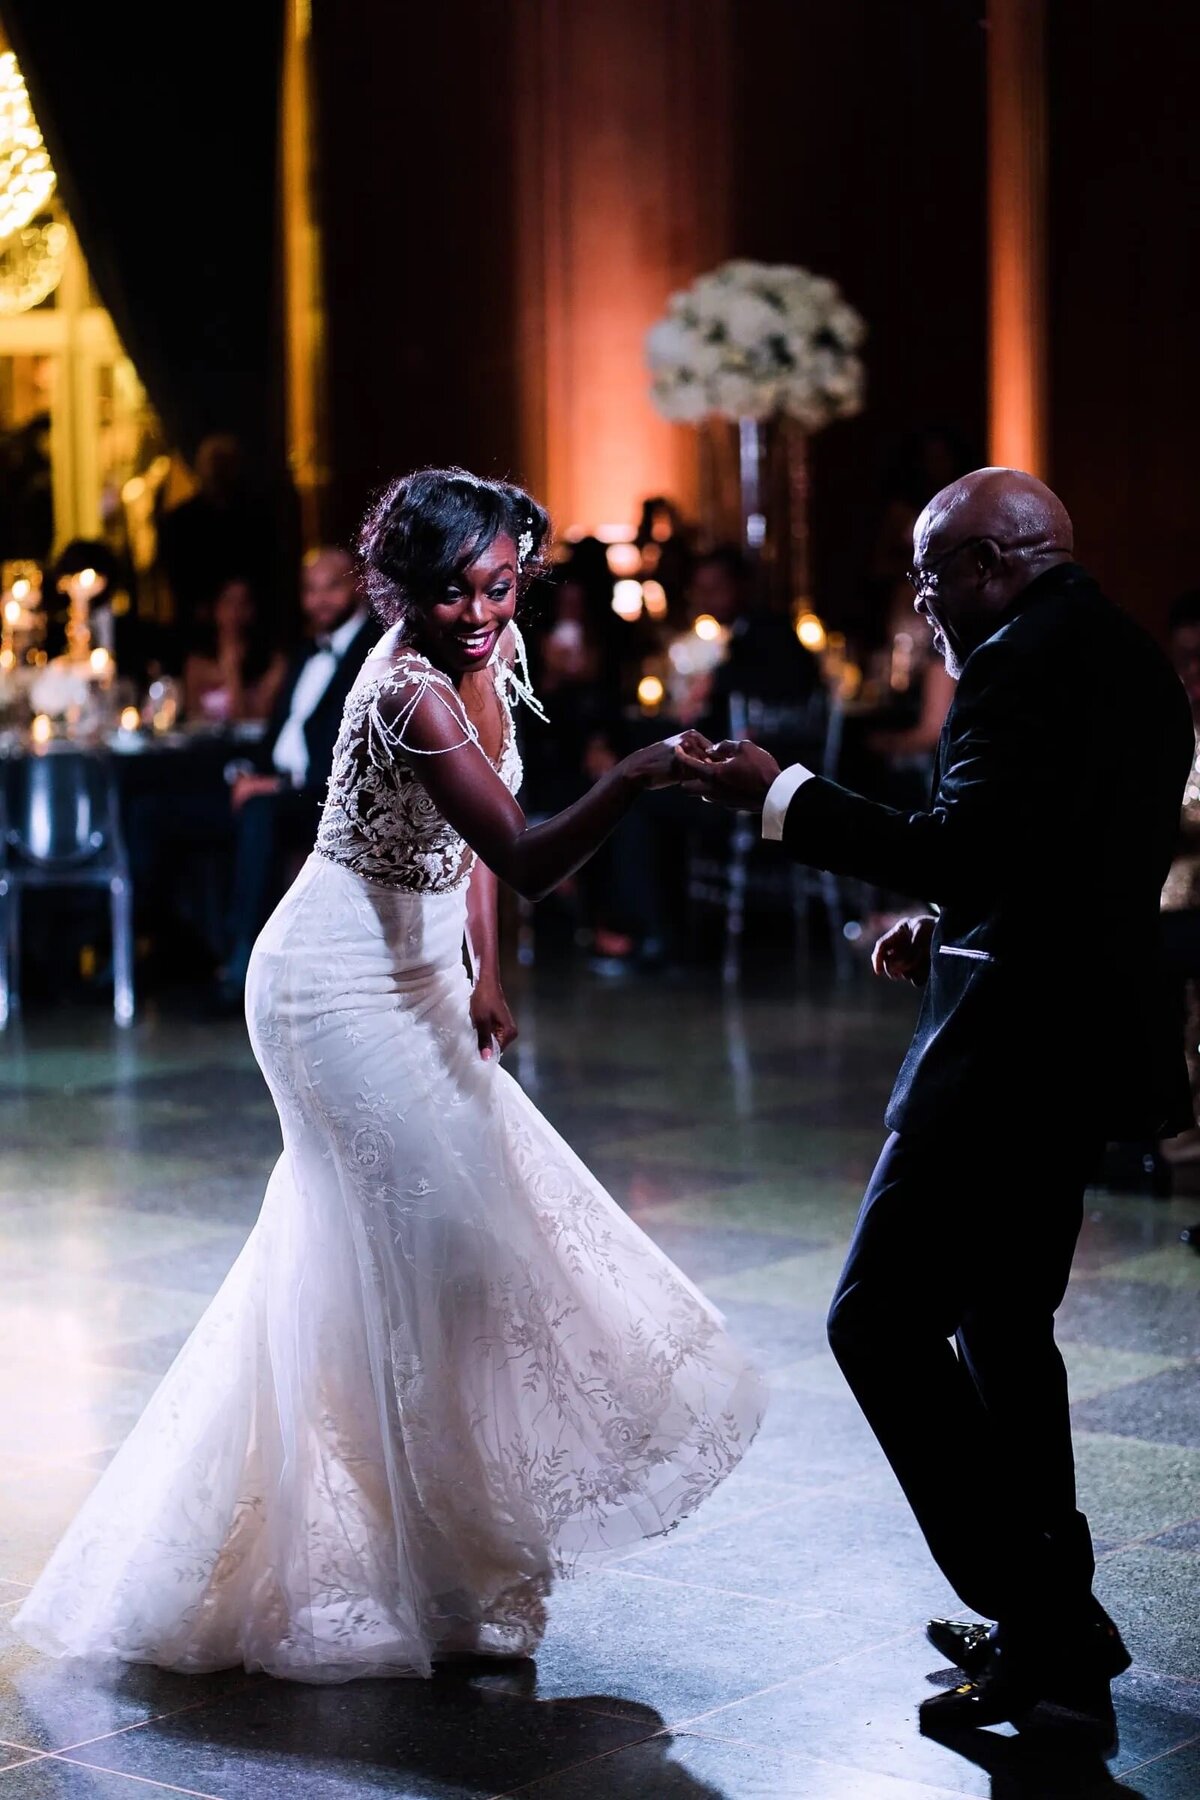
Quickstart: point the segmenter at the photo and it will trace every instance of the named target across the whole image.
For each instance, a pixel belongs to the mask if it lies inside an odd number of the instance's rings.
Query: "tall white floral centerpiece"
[[[836,283],[800,267],[736,260],[727,262],[670,296],[664,316],[649,331],[645,344],[655,408],[669,421],[697,424],[714,419],[732,421],[737,427],[743,547],[754,558],[770,550],[765,494],[768,433],[773,426],[788,425],[792,586],[800,595],[808,593],[807,438],[835,420],[856,415],[863,407],[866,371],[858,353],[867,332],[862,316],[844,299]]]

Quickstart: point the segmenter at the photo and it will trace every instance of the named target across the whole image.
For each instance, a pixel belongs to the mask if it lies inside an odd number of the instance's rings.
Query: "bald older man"
[[[783,771],[754,744],[685,745],[680,757],[689,791],[763,816],[763,834],[792,858],[922,898],[931,912],[900,924],[875,946],[876,972],[924,987],[919,1019],[885,1116],[890,1132],[866,1194],[829,1320],[830,1344],[913,1508],[935,1558],[965,1604],[994,1626],[931,1622],[930,1637],[971,1679],[921,1707],[925,1728],[1044,1717],[1108,1740],[1113,1722],[1108,1682],[1130,1661],[1114,1625],[1090,1593],[1095,1561],[1086,1519],[1077,1511],[1065,1372],[1052,1332],[1081,1222],[1083,1195],[1107,1140],[1168,1136],[1191,1120],[1178,1024],[1159,960],[1159,895],[1171,860],[1194,741],[1187,698],[1167,659],[1074,560],[1071,519],[1043,483],[1017,470],[983,469],[938,493],[914,531],[914,599],[958,685],[941,739],[929,808],[904,815],[796,767]]]

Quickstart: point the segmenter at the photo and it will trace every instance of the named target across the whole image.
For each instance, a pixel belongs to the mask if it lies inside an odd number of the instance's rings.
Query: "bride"
[[[674,780],[672,743],[637,750],[560,816],[529,828],[514,797],[521,776],[509,699],[532,699],[513,611],[545,548],[548,517],[521,489],[447,469],[394,481],[365,518],[358,544],[370,596],[387,629],[348,698],[316,849],[259,937],[249,972],[246,1009],[254,1048],[278,1109],[284,1142],[257,1223],[223,1286],[13,1620],[23,1639],[51,1655],[109,1656],[195,1672],[239,1665],[309,1682],[428,1672],[439,1657],[531,1654],[541,1638],[551,1577],[675,1526],[734,1468],[756,1431],[764,1405],[761,1378],[725,1335],[719,1314],[614,1203],[496,1060],[516,1032],[498,981],[495,930],[496,875],[533,899],[548,893],[593,853],[641,792]]]

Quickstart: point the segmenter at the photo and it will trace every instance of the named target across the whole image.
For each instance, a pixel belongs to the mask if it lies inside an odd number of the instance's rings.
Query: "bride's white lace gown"
[[[259,937],[246,1002],[252,1042],[279,1111],[284,1143],[257,1224],[220,1291],[14,1619],[19,1634],[51,1655],[109,1655],[195,1671],[238,1665],[311,1681],[427,1672],[439,1652],[529,1652],[542,1636],[549,1580],[591,1554],[613,1551],[676,1525],[731,1471],[755,1434],[764,1402],[760,1377],[725,1334],[719,1314],[614,1203],[501,1067],[479,1058],[462,949],[472,854],[431,803],[402,727],[413,698],[430,690],[458,710],[454,687],[411,653],[382,675],[370,664],[347,705],[317,849]],[[521,769],[508,707],[500,776],[515,791]]]

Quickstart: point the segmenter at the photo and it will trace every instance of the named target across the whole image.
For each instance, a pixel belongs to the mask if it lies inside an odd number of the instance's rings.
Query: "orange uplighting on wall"
[[[994,465],[1021,468],[1042,476],[1046,473],[1045,166],[1043,0],[988,0],[988,115],[990,372],[989,395],[989,456]]]
[[[643,339],[671,291],[727,252],[727,67],[719,8],[647,8],[638,0],[609,0],[601,8],[564,0],[540,0],[517,9],[516,61],[529,97],[516,107],[523,312],[521,389],[523,470],[558,519],[582,522],[591,533],[602,521],[628,519],[645,497],[667,493],[686,511],[694,510],[700,484],[697,433],[661,420],[650,403]]]

